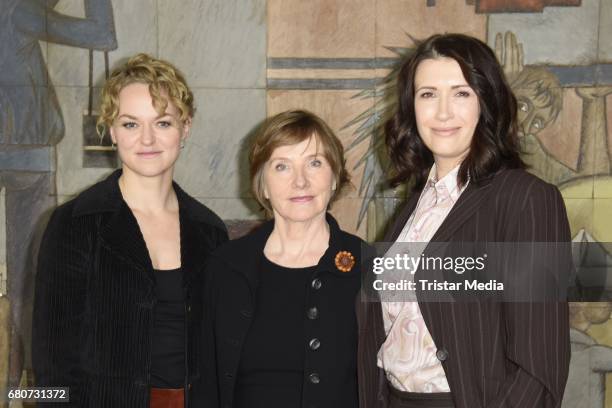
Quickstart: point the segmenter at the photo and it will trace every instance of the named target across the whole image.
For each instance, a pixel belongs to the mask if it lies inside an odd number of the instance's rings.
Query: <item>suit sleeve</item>
[[[54,212],[44,234],[39,252],[38,268],[37,273],[33,317],[32,355],[35,378],[37,386],[69,387],[70,403],[57,406],[82,406],[83,386],[86,378],[81,361],[86,305],[86,296],[87,269],[91,258],[90,251],[91,243],[87,234],[83,233],[82,221],[75,222],[66,208],[60,208]]]
[[[532,408],[549,408],[560,407],[568,375],[570,355],[568,304],[562,296],[555,299],[539,300],[504,303],[504,320],[507,337],[506,348],[506,355],[514,370],[501,385],[499,393],[488,407],[507,408],[513,407]],[[518,216],[509,220],[506,241],[525,243],[534,243],[534,248],[545,243],[549,247],[560,247],[563,252],[561,258],[543,262],[538,251],[532,251],[531,259],[522,248],[523,259],[520,264],[523,274],[525,270],[533,283],[563,286],[565,272],[571,269],[571,256],[566,257],[565,248],[569,248],[571,237],[565,207],[561,196],[556,187],[543,183],[538,183],[528,190],[522,202]]]

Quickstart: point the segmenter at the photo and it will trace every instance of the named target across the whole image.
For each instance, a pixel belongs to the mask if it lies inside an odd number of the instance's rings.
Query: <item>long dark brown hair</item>
[[[424,59],[451,58],[458,63],[467,82],[477,95],[480,107],[480,115],[468,154],[461,164],[458,175],[458,185],[465,185],[468,179],[476,184],[502,169],[527,167],[520,157],[517,120],[517,101],[492,50],[483,42],[475,38],[460,34],[438,34],[430,37],[419,44],[416,49],[403,63],[398,74],[397,84],[399,99],[396,112],[385,125],[387,147],[393,167],[393,173],[389,180],[390,186],[395,186],[413,180],[415,189],[421,189],[427,180],[429,170],[434,161],[432,152],[425,146],[418,133],[415,112],[415,98],[414,79],[417,68]]]

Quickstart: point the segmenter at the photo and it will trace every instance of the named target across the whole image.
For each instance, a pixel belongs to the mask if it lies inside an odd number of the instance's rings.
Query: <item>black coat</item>
[[[70,404],[57,404],[62,407],[148,407],[151,360],[152,330],[156,300],[154,288],[155,278],[146,245],[134,216],[122,197],[118,185],[118,179],[121,174],[120,169],[54,211],[43,238],[39,254],[33,321],[33,364],[37,386],[70,386]],[[186,304],[187,361],[186,386],[199,383],[202,369],[198,365],[201,352],[201,338],[203,266],[210,252],[227,238],[225,226],[217,216],[174,184],[179,206],[181,256]]]
[[[357,371],[357,329],[355,302],[360,286],[360,256],[363,240],[340,230],[336,221],[328,214],[327,219],[330,229],[330,243],[311,278],[307,292],[306,305],[317,307],[318,313],[315,319],[309,318],[306,310],[295,318],[303,321],[305,336],[304,341],[305,353],[302,406],[306,407],[355,408],[358,404]],[[270,221],[248,236],[227,243],[216,250],[211,257],[207,269],[206,277],[210,279],[205,303],[210,314],[209,324],[212,344],[211,351],[216,350],[216,366],[212,376],[216,378],[218,393],[217,405],[224,408],[232,407],[242,348],[252,320],[257,312],[255,308],[260,268],[264,248],[274,224]],[[342,272],[336,267],[335,258],[340,251],[349,251],[355,257],[355,266],[348,272]],[[309,346],[309,341],[315,337],[319,339],[321,346],[314,351]]]

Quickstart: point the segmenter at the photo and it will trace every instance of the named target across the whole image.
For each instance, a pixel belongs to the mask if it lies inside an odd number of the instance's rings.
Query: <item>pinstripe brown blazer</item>
[[[436,346],[457,408],[502,408],[560,407],[568,373],[570,356],[568,306],[566,302],[535,303],[469,302],[423,302],[419,301],[419,306],[426,324]],[[470,183],[431,240],[442,242],[570,242],[570,232],[564,203],[557,188],[522,170],[504,170],[478,184]],[[377,367],[377,353],[385,339],[380,302],[358,302],[359,344],[358,362],[361,408],[383,408],[388,406],[388,392],[384,371]],[[416,192],[409,200],[386,234],[385,241],[394,242],[416,206],[420,192]]]

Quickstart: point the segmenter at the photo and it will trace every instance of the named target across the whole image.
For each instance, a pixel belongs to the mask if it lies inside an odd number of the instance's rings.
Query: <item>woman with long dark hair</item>
[[[385,241],[429,243],[515,243],[570,242],[570,234],[564,203],[557,188],[527,173],[520,155],[517,131],[517,103],[493,51],[480,40],[461,34],[433,35],[420,43],[399,70],[397,111],[387,124],[386,140],[394,171],[391,184],[414,183],[412,195],[388,230]],[[562,299],[539,303],[535,297],[521,302],[486,301],[476,297],[469,301],[427,301],[417,289],[417,302],[364,303],[360,307],[360,384],[362,408],[381,407],[560,407],[567,377],[570,353],[567,303]],[[534,282],[546,275],[546,271],[532,268],[530,278]],[[427,279],[430,271],[418,270],[414,280]]]

